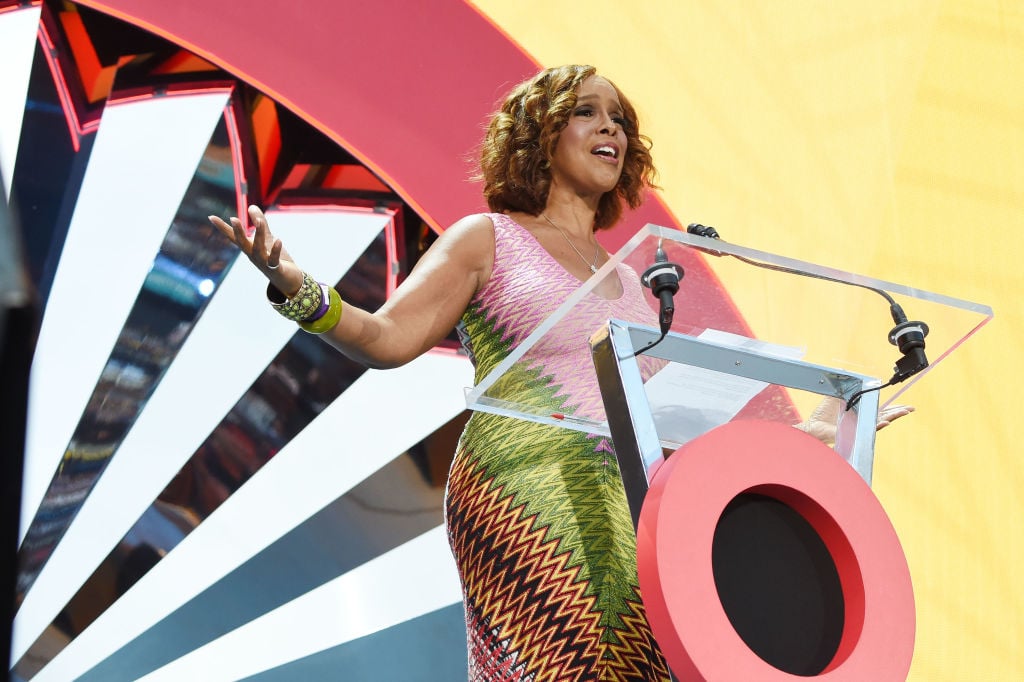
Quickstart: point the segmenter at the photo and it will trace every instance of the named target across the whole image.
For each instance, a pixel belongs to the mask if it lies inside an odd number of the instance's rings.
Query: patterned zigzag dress
[[[449,537],[463,585],[469,648],[469,677],[472,682],[605,680],[647,682],[669,680],[666,664],[651,635],[638,589],[634,532],[615,458],[605,437],[475,411],[466,427],[450,471],[445,508]],[[475,361],[478,382],[581,284],[560,266],[526,230],[506,215],[492,214],[495,231],[495,257],[492,276],[465,312],[459,329]],[[619,265],[623,296],[610,301],[591,294],[574,309],[573,332],[547,342],[537,361],[510,374],[506,388],[533,404],[554,411],[588,415],[601,403],[587,338],[610,318],[654,321],[635,272]]]

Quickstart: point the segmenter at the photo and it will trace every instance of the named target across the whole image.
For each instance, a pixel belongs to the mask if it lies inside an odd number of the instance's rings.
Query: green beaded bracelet
[[[272,285],[268,285],[268,296],[274,309],[283,316],[294,321],[302,321],[317,313],[323,302],[323,294],[320,284],[310,275],[304,272],[302,284],[296,294],[290,298],[285,298],[283,294]]]
[[[334,328],[340,321],[342,314],[343,304],[339,293],[332,287],[328,287],[329,306],[327,310],[322,316],[311,322],[301,321],[297,322],[304,331],[314,334],[322,334],[327,332]]]

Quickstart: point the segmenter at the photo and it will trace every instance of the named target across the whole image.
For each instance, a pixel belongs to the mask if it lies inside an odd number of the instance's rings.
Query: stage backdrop
[[[612,249],[647,221],[713,224],[728,241],[991,305],[997,318],[903,398],[918,410],[879,437],[873,486],[904,544],[916,592],[919,628],[910,680],[1017,679],[1024,673],[1024,589],[1015,572],[1024,556],[1019,520],[1024,510],[1016,446],[1022,434],[1012,391],[1023,374],[1024,318],[1018,300],[1024,233],[1024,8],[1016,1],[867,0],[854,6],[791,0],[776,3],[549,1],[327,3],[315,0],[285,5],[268,0],[247,2],[85,0],[80,4],[153,31],[272,97],[341,146],[435,230],[481,204],[467,176],[480,123],[502,90],[540,65],[592,62],[631,97],[652,139],[662,190],[630,223],[605,238]],[[325,417],[288,432],[219,508],[211,503],[207,516],[164,529],[170,551],[146,558],[147,571],[125,577],[124,597],[108,608],[74,593],[117,543],[131,540],[161,503],[158,493],[181,463],[167,458],[201,453],[181,426],[227,415],[214,434],[263,414],[237,395],[265,379],[278,389],[290,374],[274,371],[279,346],[311,374],[329,365],[303,337],[240,341],[236,347],[266,355],[244,365],[233,389],[220,354],[191,352],[203,338],[217,350],[226,314],[201,317],[151,402],[170,403],[166,413],[143,413],[124,447],[114,456],[92,492],[25,599],[15,624],[15,661],[39,679],[135,679],[190,679],[217,669],[224,679],[316,679],[342,668],[355,679],[380,679],[380,666],[415,668],[424,680],[457,678],[435,667],[441,650],[455,671],[463,664],[457,589],[438,516],[443,473],[425,472],[415,456],[437,428],[459,413],[466,359],[442,352],[398,372],[367,372],[344,365],[344,394],[315,401]],[[138,282],[121,292],[101,277],[143,281],[157,247],[175,257],[187,252],[165,227],[196,221],[171,219],[180,197],[160,184],[161,211],[139,191],[120,195],[145,207],[84,224],[82,199],[93,196],[92,176],[77,168],[82,189],[63,243],[98,245],[65,251],[88,275],[68,279],[65,260],[47,287],[48,305],[81,297],[136,294]],[[156,108],[179,126],[162,135],[164,144],[192,154],[190,164],[224,212],[250,187],[271,183],[263,168],[230,168],[238,140],[231,108],[249,95],[204,93],[201,126],[182,117],[175,97],[106,104],[99,120],[66,121],[94,164],[109,153],[118,120]],[[330,223],[365,237],[363,259],[390,248],[394,214],[343,210]],[[399,512],[416,522],[386,538],[356,533],[398,513],[366,504],[404,480],[430,483]],[[75,352],[48,357],[103,365],[118,329],[91,321]],[[236,313],[247,300],[243,271],[217,263],[214,300]],[[8,20],[29,23],[3,50],[30,55],[38,8],[0,0]],[[37,480],[29,480],[23,534],[69,439],[62,435]],[[139,176],[155,154],[129,139],[110,156]],[[311,262],[323,243],[302,212],[282,211],[274,220],[308,235]],[[83,230],[90,226],[121,246],[145,240],[138,259],[107,252]],[[20,126],[21,94],[3,99],[0,129]],[[340,424],[355,455],[345,460],[327,448]],[[10,136],[0,140],[0,163],[7,175],[14,162]],[[52,434],[78,411],[55,409],[46,422]],[[147,420],[174,424],[137,446]],[[26,91],[28,65],[16,80],[5,74],[5,92]],[[208,390],[167,397],[171,381]],[[77,31],[71,3],[61,20],[68,37]],[[446,381],[448,402],[421,399]],[[219,359],[218,382],[193,382],[210,375],[209,358]],[[404,580],[411,568],[430,577],[426,586]],[[38,50],[34,70],[46,70],[46,50]],[[750,310],[744,291],[733,291],[741,308]],[[83,311],[117,318],[108,306]],[[329,258],[341,278],[349,263]],[[83,634],[63,642],[60,633],[78,628]],[[398,395],[389,413],[375,407]],[[385,654],[413,642],[400,658]],[[316,573],[317,560],[337,573]]]
[[[874,487],[901,537],[910,564],[917,602],[918,633],[910,680],[1018,679],[1024,672],[1024,585],[1018,575],[1024,553],[1022,471],[1017,450],[1024,432],[1014,394],[1023,373],[1024,314],[1019,299],[1024,281],[1024,6],[1020,2],[911,0],[850,3],[780,2],[564,2],[480,0],[477,5],[542,63],[594,62],[634,99],[653,139],[665,202],[681,221],[715,225],[727,240],[992,305],[996,319],[905,397],[918,412],[879,435]]]

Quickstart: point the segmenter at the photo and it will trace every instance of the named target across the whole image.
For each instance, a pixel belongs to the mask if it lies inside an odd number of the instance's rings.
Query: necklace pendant
[[[595,243],[595,254],[592,262],[587,260],[575,245],[566,233],[545,214],[542,211],[541,217],[557,230],[580,259],[590,270],[592,274],[596,274],[598,268],[597,263],[600,257],[600,246]]]

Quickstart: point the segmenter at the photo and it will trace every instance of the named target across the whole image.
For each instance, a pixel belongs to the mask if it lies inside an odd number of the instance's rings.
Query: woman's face
[[[598,197],[615,188],[620,176],[627,146],[627,137],[623,127],[625,123],[624,114],[615,89],[609,82],[599,76],[591,76],[582,83],[577,94],[577,103],[559,137],[551,163],[552,187],[567,187],[584,196],[594,195]]]

